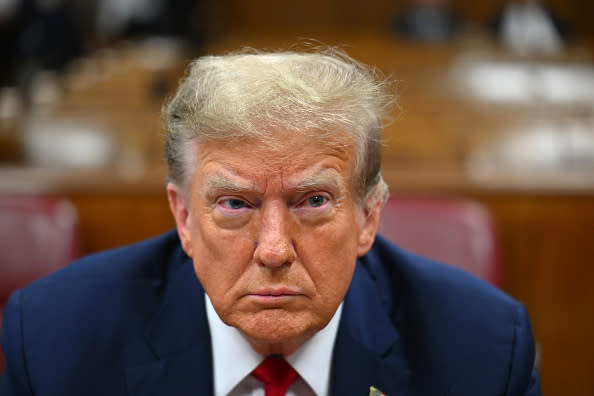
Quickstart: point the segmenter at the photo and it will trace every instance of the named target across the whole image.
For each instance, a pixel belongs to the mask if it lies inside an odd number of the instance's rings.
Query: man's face
[[[352,150],[340,145],[321,144],[305,137],[280,133],[274,149],[259,144],[242,141],[232,143],[210,142],[193,145],[196,158],[194,171],[189,180],[187,191],[170,184],[168,188],[169,197],[184,250],[193,260],[195,271],[218,314],[225,323],[241,330],[256,350],[265,355],[273,353],[289,354],[329,322],[349,287],[357,257],[368,252],[375,234],[380,209],[374,209],[367,215],[357,204],[353,195]]]

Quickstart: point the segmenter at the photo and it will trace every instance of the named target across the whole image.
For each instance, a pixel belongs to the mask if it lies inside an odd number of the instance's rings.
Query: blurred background
[[[62,260],[132,242],[174,227],[164,191],[163,124],[159,110],[193,57],[249,46],[262,49],[285,49],[307,41],[340,46],[356,59],[371,64],[398,81],[399,105],[387,130],[382,169],[394,197],[404,202],[470,202],[488,218],[494,248],[490,255],[497,274],[494,283],[524,303],[530,312],[537,341],[543,393],[550,396],[594,395],[594,198],[594,2],[575,0],[523,1],[489,0],[304,0],[297,2],[261,0],[0,0],[0,263],[0,287],[10,290],[26,281],[60,244],[54,237],[63,235]],[[36,248],[18,230],[17,212],[33,217],[30,234],[46,245]],[[31,215],[36,207],[48,220]],[[9,293],[0,290],[0,307]],[[65,264],[58,259],[50,270]]]

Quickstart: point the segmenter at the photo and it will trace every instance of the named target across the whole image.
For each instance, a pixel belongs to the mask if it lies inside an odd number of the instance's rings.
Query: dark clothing
[[[2,340],[8,367],[0,379],[0,394],[4,396],[183,395],[208,395],[213,393],[211,344],[205,309],[204,292],[194,273],[192,263],[182,250],[176,232],[170,233],[130,246],[90,256],[13,294],[6,309]],[[331,391],[333,395],[367,395],[372,385],[389,395],[448,395],[463,396],[540,395],[538,375],[534,369],[534,345],[528,317],[523,306],[497,289],[459,270],[407,253],[378,236],[370,252],[358,262],[352,282],[345,299],[333,356]]]

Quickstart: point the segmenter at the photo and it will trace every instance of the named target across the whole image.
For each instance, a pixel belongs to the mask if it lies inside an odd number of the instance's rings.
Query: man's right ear
[[[169,182],[167,185],[167,193],[170,209],[174,217],[178,234],[183,248],[186,254],[190,257],[192,257],[192,246],[189,228],[191,220],[189,214],[189,198],[185,192],[179,187],[173,183]]]

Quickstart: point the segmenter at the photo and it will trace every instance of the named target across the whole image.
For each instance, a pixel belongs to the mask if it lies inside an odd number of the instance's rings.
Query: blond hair
[[[361,64],[335,48],[312,52],[260,52],[250,48],[240,52],[219,56],[204,56],[193,61],[176,94],[163,109],[167,122],[166,154],[169,167],[169,181],[181,186],[186,184],[191,168],[188,163],[188,143],[193,140],[227,140],[245,137],[263,142],[270,140],[271,131],[277,128],[323,140],[340,133],[350,133],[355,150],[353,187],[357,198],[364,201],[371,194],[383,200],[387,194],[387,188],[381,176],[381,135],[388,112],[394,98],[389,83],[374,69]]]

